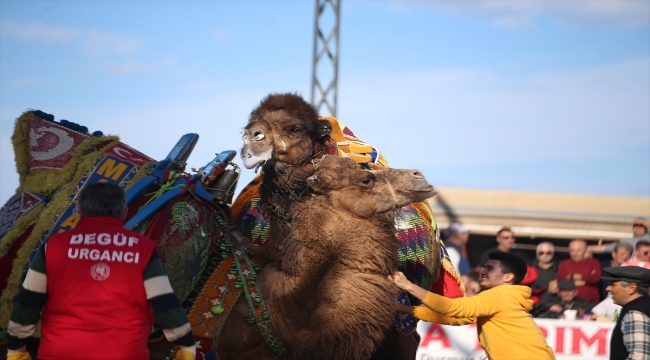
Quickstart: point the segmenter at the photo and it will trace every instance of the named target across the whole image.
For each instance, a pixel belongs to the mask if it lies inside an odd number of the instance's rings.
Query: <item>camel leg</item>
[[[370,360],[415,360],[417,351],[419,344],[419,336],[416,332],[410,335],[406,335],[402,334],[393,326],[385,333],[385,337],[379,347],[372,356]]]
[[[236,304],[225,323],[220,335],[219,344],[217,349],[215,349],[219,360],[272,360],[281,359],[267,345],[256,324],[248,324],[245,320],[248,314],[248,305],[242,296]]]

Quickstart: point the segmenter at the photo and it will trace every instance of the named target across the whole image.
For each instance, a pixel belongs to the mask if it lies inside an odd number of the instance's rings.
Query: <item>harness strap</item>
[[[277,355],[283,358],[289,358],[288,351],[275,331],[272,325],[269,312],[262,295],[261,289],[254,271],[255,268],[251,262],[246,250],[239,242],[235,242],[235,246],[230,249],[239,278],[242,282],[240,284],[249,307],[250,313],[246,321],[250,323],[255,322],[267,344],[273,351]]]

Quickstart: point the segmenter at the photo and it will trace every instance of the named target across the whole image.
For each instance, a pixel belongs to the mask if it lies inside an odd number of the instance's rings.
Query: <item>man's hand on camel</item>
[[[403,273],[398,271],[393,274],[388,276],[388,279],[392,281],[397,286],[401,289],[408,292],[419,300],[423,300],[427,295],[428,291],[409,281]]]
[[[414,310],[413,306],[410,306],[399,303],[397,303],[397,311],[401,313],[409,315],[413,315],[414,311]]]
[[[389,279],[402,290],[409,291],[409,289],[412,284],[406,277],[403,273],[398,271],[393,274],[388,276]]]

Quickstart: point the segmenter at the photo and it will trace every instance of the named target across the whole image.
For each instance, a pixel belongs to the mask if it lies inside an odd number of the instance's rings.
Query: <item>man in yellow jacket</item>
[[[424,306],[414,307],[400,307],[400,311],[412,314],[419,319],[448,325],[463,325],[476,323],[480,343],[489,359],[499,360],[506,359],[520,360],[533,359],[538,360],[555,359],[554,353],[547,343],[541,331],[529,313],[534,301],[530,300],[531,291],[529,287],[518,285],[525,276],[527,271],[525,262],[517,256],[506,253],[492,252],[480,272],[480,284],[484,290],[474,297],[451,299],[429,292],[412,283],[400,272],[393,274],[392,279],[397,286],[423,301]]]

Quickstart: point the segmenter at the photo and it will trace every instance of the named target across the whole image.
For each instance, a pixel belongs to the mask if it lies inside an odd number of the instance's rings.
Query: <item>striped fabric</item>
[[[155,249],[144,271],[143,276],[146,296],[151,305],[156,317],[156,322],[161,326],[167,340],[179,346],[189,348],[187,351],[195,352],[195,344],[187,316],[182,307],[171,286],[161,261]]]
[[[47,284],[47,280],[45,268],[45,258],[46,246],[42,246],[37,252],[29,268],[22,286],[14,300],[13,309],[7,329],[8,333],[8,350],[16,350],[26,346],[26,339],[32,335],[40,318],[40,313],[45,305],[47,298],[46,290]]]
[[[621,328],[623,335],[623,339],[625,346],[629,353],[628,359],[634,360],[641,359],[647,360],[650,359],[650,318],[641,312],[632,310],[626,313],[621,322]]]
[[[145,291],[148,299],[156,315],[157,322],[162,328],[167,339],[185,351],[195,354],[195,344],[187,317],[179,301],[174,293],[157,252],[155,249],[143,273]],[[8,349],[13,350],[19,349],[26,345],[26,339],[32,335],[40,318],[40,313],[47,300],[46,290],[47,286],[47,279],[45,265],[46,246],[42,246],[38,251],[30,266],[22,286],[14,301],[14,306],[8,327],[9,338]]]

